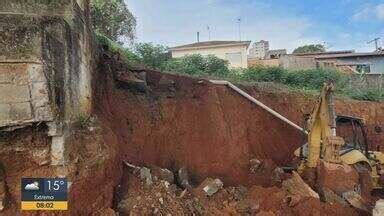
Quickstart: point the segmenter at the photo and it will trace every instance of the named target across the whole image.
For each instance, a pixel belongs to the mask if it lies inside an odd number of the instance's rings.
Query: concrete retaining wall
[[[88,0],[27,0],[5,0],[0,3],[0,51],[0,99],[0,128],[8,126],[25,125],[35,122],[53,121],[68,122],[76,121],[79,117],[89,115],[91,107],[91,61],[92,55],[91,38],[88,13]]]

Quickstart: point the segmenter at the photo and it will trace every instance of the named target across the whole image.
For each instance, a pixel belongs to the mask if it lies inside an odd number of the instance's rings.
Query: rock
[[[373,210],[372,215],[375,216],[380,216],[384,215],[384,199],[378,199],[380,200],[376,201],[376,204]]]
[[[150,169],[149,169],[145,167],[144,167],[140,169],[140,179],[145,182],[146,185],[150,185],[154,182],[152,182],[152,177]]]
[[[179,198],[183,198],[185,195],[187,191],[186,189],[184,190],[183,190],[179,196]]]
[[[159,201],[162,206],[164,203],[164,199],[163,198],[159,198]]]
[[[211,179],[207,178],[201,185],[203,190],[207,196],[211,196],[221,189],[223,186],[223,182],[219,179]],[[200,189],[200,186],[199,187]]]
[[[159,85],[174,85],[175,83],[176,82],[170,79],[166,77],[168,76],[162,76],[160,80],[159,81]]]
[[[174,173],[167,169],[162,168],[154,166],[155,167],[151,167],[151,171],[152,175],[157,177],[161,180],[163,180],[170,183],[170,184],[174,184],[175,183],[174,178]]]
[[[233,193],[233,198],[234,196],[235,200],[240,201],[238,200],[243,200],[246,195],[248,191],[249,190],[245,187],[243,186],[240,186],[236,187]]]
[[[276,168],[275,168],[272,174],[271,180],[274,182],[278,183],[282,181],[283,177],[285,174],[284,170],[282,168],[278,167]]]
[[[341,164],[329,163],[321,160],[317,168],[317,177],[316,186],[321,194],[326,188],[331,190],[340,196],[344,193],[349,191],[353,191],[358,188],[359,182],[359,175],[354,168],[350,166],[345,164]]]
[[[43,149],[35,149],[32,151],[31,160],[40,166],[46,165],[50,163],[50,159],[49,148],[45,148]]]
[[[283,189],[289,192],[289,194],[294,195],[298,195],[302,197],[313,197],[319,199],[319,195],[311,188],[305,183],[297,172],[293,171],[292,178],[287,180],[283,181],[282,186]]]
[[[370,212],[371,206],[370,208],[370,204],[365,201],[357,192],[353,191],[351,191],[343,193],[342,197],[351,205],[356,208],[366,212]]]
[[[290,195],[286,197],[285,200],[285,201],[288,205],[290,207],[296,206],[301,200],[303,198],[299,195]]]
[[[183,168],[179,169],[178,174],[178,184],[181,188],[186,189],[192,189],[191,183],[190,183],[191,181],[187,170],[186,167],[181,167]]]
[[[259,211],[260,207],[260,203],[254,200],[245,199],[238,202],[237,201],[236,207],[236,211],[242,215],[250,214],[253,215]]]
[[[124,215],[129,215],[130,210],[131,210],[128,203],[128,200],[123,200],[119,202],[117,208],[118,212],[123,214]],[[136,207],[134,204],[133,209],[137,208]]]
[[[259,169],[261,165],[262,162],[260,160],[253,158],[255,159],[251,159],[249,162],[250,168],[250,173],[256,173]]]

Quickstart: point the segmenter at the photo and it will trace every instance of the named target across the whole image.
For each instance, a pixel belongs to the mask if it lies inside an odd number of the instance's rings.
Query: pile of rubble
[[[126,171],[117,192],[114,209],[120,215],[146,215],[150,214],[157,215],[357,215],[363,212],[348,205],[344,205],[338,202],[321,202],[319,194],[312,189],[296,172],[292,172],[287,179],[281,181],[281,187],[276,186],[272,187],[253,186],[248,188],[242,186],[232,187],[234,186],[225,187],[222,181],[217,178],[208,178],[196,186],[193,185],[186,168],[183,168],[174,173],[169,170],[156,167],[147,168],[145,167],[138,167],[128,164],[129,168]]]

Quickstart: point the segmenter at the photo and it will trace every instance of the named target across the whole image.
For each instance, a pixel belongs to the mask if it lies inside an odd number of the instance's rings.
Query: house
[[[278,59],[283,56],[287,54],[287,53],[286,49],[278,49],[276,50],[268,50],[266,54],[265,59]]]
[[[229,61],[229,66],[233,68],[248,68],[247,55],[247,51],[250,45],[251,41],[207,41],[205,42],[199,42],[191,44],[183,45],[170,48],[171,53],[173,58],[177,58],[193,54],[200,54],[204,56],[210,55],[214,55],[219,58]]]
[[[379,52],[357,53],[352,50],[348,50],[346,51],[340,51],[304,54],[294,54],[286,55],[280,58],[280,66],[286,69],[297,70],[309,69],[324,68],[329,68],[338,69],[338,70],[351,75],[352,79],[352,85],[357,86],[362,86],[379,87],[384,85],[384,52]]]
[[[384,74],[384,52],[370,52],[366,53],[356,53],[334,54],[322,55],[315,58],[317,68],[321,68],[328,67],[337,68],[343,71],[350,73],[355,73],[360,74],[362,73],[370,75]]]
[[[343,51],[332,51],[328,52],[308,53],[295,53],[281,56],[279,60],[279,65],[282,67],[286,69],[294,70],[313,69],[317,68],[316,59],[317,58],[322,56],[333,55],[339,55],[350,54],[354,53],[354,50],[345,50]]]

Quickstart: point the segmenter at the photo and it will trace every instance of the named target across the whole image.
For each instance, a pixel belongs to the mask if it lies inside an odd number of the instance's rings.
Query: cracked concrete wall
[[[29,124],[35,122],[50,121],[71,122],[76,121],[79,117],[89,115],[91,107],[91,65],[92,53],[88,6],[89,2],[85,0],[4,0],[0,4],[0,127]]]
[[[71,135],[71,125],[80,118],[90,115],[92,100],[91,96],[92,46],[92,37],[89,12],[89,0],[1,0],[0,5],[0,130],[10,130],[35,123],[46,122],[50,129],[48,135],[52,137],[51,152],[51,165],[64,165],[66,152],[65,146],[66,140]]]
[[[41,64],[23,63],[12,64],[8,63],[0,63],[0,128],[9,125],[17,125],[37,121],[53,121],[53,114],[49,104],[49,98],[47,88],[47,82],[43,72],[43,68]]]

